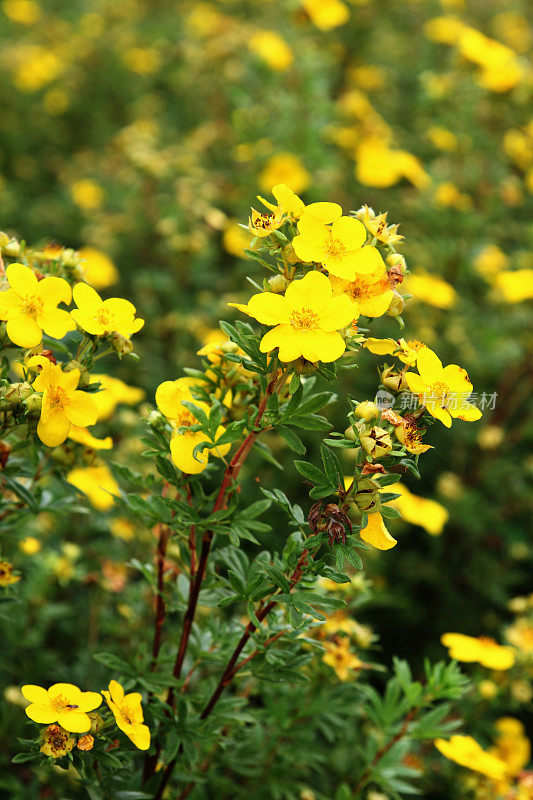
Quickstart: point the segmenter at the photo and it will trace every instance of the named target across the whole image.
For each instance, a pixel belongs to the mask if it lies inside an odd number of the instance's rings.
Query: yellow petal
[[[303,212],[303,216],[308,217],[312,217],[326,224],[331,223],[342,215],[342,208],[338,203],[324,202],[317,202],[306,206]]]
[[[423,395],[427,391],[427,387],[420,375],[411,372],[407,372],[404,377],[410,390],[414,393],[418,395]]]
[[[269,292],[265,292],[252,296],[248,304],[248,313],[262,324],[275,325],[282,323],[287,323],[289,319],[287,304],[283,296]]]
[[[100,297],[96,291],[86,283],[79,283],[74,286],[73,293],[73,297],[76,304],[86,314],[95,314],[101,307],[103,303]]]
[[[160,411],[169,419],[176,418],[180,410],[181,401],[183,397],[177,386],[175,381],[166,381],[158,386],[155,396],[156,404]]]
[[[150,733],[149,728],[145,725],[134,725],[130,727],[130,732],[125,731],[135,746],[141,750],[148,750],[150,746]]]
[[[331,299],[332,295],[331,283],[325,275],[316,271],[311,271],[305,275],[303,279],[294,281],[287,287],[285,297],[289,311],[300,311],[303,309],[309,309],[317,313],[324,309]]]
[[[452,417],[465,421],[476,421],[482,417],[482,413],[480,409],[473,404],[470,403],[463,400],[459,403],[457,408],[450,407],[449,412]]]
[[[301,351],[304,358],[313,362],[321,361],[325,363],[329,363],[334,361],[341,357],[345,351],[345,342],[341,335],[337,332],[327,332],[319,330],[309,330],[301,329],[297,332]]]
[[[18,295],[23,296],[36,293],[38,282],[36,275],[29,267],[19,263],[13,263],[6,268],[6,276],[11,287]]]
[[[27,716],[35,722],[43,724],[49,724],[58,720],[58,713],[48,705],[37,703],[33,703],[25,709]]]
[[[336,331],[346,327],[351,324],[354,318],[354,313],[353,302],[345,295],[340,295],[331,299],[322,311],[319,313],[318,322],[319,327],[324,331]]]
[[[115,680],[111,680],[109,684],[109,692],[111,697],[113,701],[120,704],[124,698],[124,690],[121,684]]]
[[[331,228],[333,239],[340,239],[348,250],[352,251],[360,249],[366,240],[366,231],[365,227],[359,220],[346,216],[342,216],[333,222]]]
[[[472,391],[472,385],[469,379],[468,374],[464,369],[454,364],[446,366],[443,370],[443,380],[453,392],[459,392],[465,394],[467,397]]]
[[[417,368],[426,386],[430,386],[434,383],[442,380],[442,376],[443,370],[442,363],[436,354],[426,346],[420,349],[417,360]]]
[[[21,297],[11,289],[0,292],[0,319],[6,320],[12,317],[20,316],[21,312],[22,302]]]
[[[302,355],[297,331],[291,325],[279,325],[263,336],[260,345],[260,349],[262,353],[270,352],[276,348],[279,348],[278,356],[280,361],[287,362],[293,361]]]
[[[46,334],[51,337],[57,339],[62,339],[69,331],[73,331],[76,327],[74,321],[69,313],[65,310],[54,308],[47,308],[37,318],[38,323]]]
[[[67,731],[75,733],[83,733],[88,731],[91,726],[91,721],[88,715],[79,711],[69,709],[60,712],[57,718],[58,723]]]
[[[369,275],[377,271],[383,272],[385,268],[383,260],[377,248],[370,246],[366,246],[349,253],[343,260],[348,268],[349,267],[357,274]]]
[[[74,425],[81,427],[93,425],[96,423],[98,416],[98,410],[93,398],[88,393],[81,391],[74,391],[70,396],[64,412],[68,420]]]
[[[66,304],[70,304],[72,297],[72,292],[70,284],[65,280],[56,276],[45,277],[45,278],[38,283],[36,293],[46,305],[56,306],[61,302]]]
[[[393,339],[380,339],[369,337],[365,341],[363,346],[371,352],[371,353],[380,355],[389,354],[393,354],[398,348],[398,342]]]
[[[24,697],[29,701],[33,703],[42,704],[46,705],[48,702],[48,694],[47,690],[42,687],[35,685],[25,685],[21,687],[21,691]]]
[[[197,432],[187,432],[183,434],[174,433],[170,443],[171,456],[174,463],[182,472],[190,474],[200,474],[208,464],[209,450],[205,449],[198,453],[195,459],[193,455],[194,448],[199,444],[206,441],[206,435],[199,431]]]
[[[55,409],[51,411],[45,421],[41,415],[37,428],[37,433],[41,441],[48,447],[54,447],[63,443],[67,437],[70,429],[70,422],[62,411]]]
[[[81,698],[78,703],[80,711],[87,712],[94,710],[100,706],[102,702],[102,697],[100,693],[87,691],[81,693]]]
[[[106,333],[107,329],[105,325],[98,321],[91,315],[85,311],[74,309],[71,313],[72,317],[80,328],[81,328],[91,335],[102,336]]]
[[[31,348],[37,346],[42,340],[42,331],[33,318],[27,315],[22,315],[8,320],[6,324],[6,329],[9,339],[15,344],[24,348]]]
[[[379,512],[368,514],[368,522],[365,528],[361,530],[360,535],[363,540],[380,550],[387,550],[392,548],[397,544],[397,540],[393,538],[385,527],[382,516]]]

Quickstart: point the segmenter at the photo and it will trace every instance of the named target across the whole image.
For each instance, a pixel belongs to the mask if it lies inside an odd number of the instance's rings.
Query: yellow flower
[[[37,433],[42,442],[49,447],[54,447],[62,444],[69,435],[72,426],[84,427],[95,424],[97,420],[97,408],[93,398],[90,394],[77,390],[80,377],[80,370],[76,369],[64,373],[60,365],[53,364],[46,358],[42,356],[34,356],[28,362],[28,367],[41,370],[32,385],[35,390],[43,393],[41,414],[37,429]]]
[[[475,258],[473,263],[476,270],[485,277],[490,277],[503,270],[508,266],[509,259],[498,246],[493,244],[488,244],[481,250]]]
[[[41,16],[41,8],[35,0],[3,0],[1,7],[6,16],[13,21],[23,25],[31,25],[37,22]]]
[[[109,684],[109,691],[103,690],[103,694],[109,707],[114,715],[117,726],[123,731],[138,749],[143,750],[149,749],[150,743],[150,729],[145,725],[141,703],[142,698],[140,693],[132,693],[125,695],[123,687],[113,679]]]
[[[456,185],[451,182],[444,182],[437,187],[434,196],[435,204],[442,206],[455,208],[459,210],[467,210],[471,208],[473,204],[472,198],[468,194],[460,192]]]
[[[208,415],[210,407],[205,403],[194,398],[191,389],[198,385],[198,380],[191,378],[182,378],[174,381],[165,381],[157,388],[155,397],[158,408],[170,421],[174,429],[170,444],[171,456],[174,463],[181,471],[191,474],[197,474],[203,471],[207,465],[210,452],[219,457],[224,456],[230,449],[229,443],[210,450],[206,448],[194,456],[194,450],[197,445],[207,441],[206,435],[200,431],[187,430],[181,433],[178,428],[189,428],[199,423],[192,413],[183,403],[188,402],[195,404]],[[215,437],[215,442],[222,436],[225,430],[223,426],[218,427]]]
[[[101,463],[96,466],[88,467],[77,467],[67,474],[67,481],[87,495],[93,506],[99,510],[104,511],[108,510],[114,506],[114,496],[118,496],[120,492],[119,487],[110,470],[105,464]]]
[[[6,587],[15,583],[20,580],[20,576],[17,576],[12,573],[13,568],[12,564],[6,561],[2,560],[0,562],[0,587]]]
[[[69,438],[72,440],[89,448],[97,450],[102,449],[108,450],[112,448],[113,444],[113,439],[109,436],[102,439],[95,437],[85,428],[72,425],[69,432]]]
[[[366,138],[357,146],[355,155],[356,161],[355,175],[358,181],[364,185],[380,188],[386,188],[392,186],[404,178],[408,180],[419,189],[424,189],[432,182],[424,170],[420,161],[413,155],[405,151],[392,149],[385,140],[376,136],[371,136]]]
[[[417,367],[420,374],[409,372],[405,373],[405,379],[411,391],[418,395],[420,403],[425,406],[430,414],[441,421],[447,427],[451,427],[452,417],[468,421],[475,421],[482,416],[481,411],[466,400],[472,391],[472,385],[465,370],[453,364],[443,368],[442,363],[435,353],[425,346],[419,352],[417,360]]]
[[[278,184],[285,184],[294,192],[299,194],[309,186],[311,181],[311,176],[299,157],[289,152],[282,152],[271,157],[264,168],[259,177],[259,183],[261,190],[266,192],[270,191],[272,187]]]
[[[28,536],[23,539],[19,542],[19,546],[22,551],[27,555],[33,555],[40,551],[41,547],[41,543],[36,537]]]
[[[455,735],[448,740],[439,738],[434,741],[436,748],[447,758],[463,766],[496,780],[502,780],[506,774],[506,764],[499,758],[483,750],[476,740],[469,736]]]
[[[7,320],[6,328],[8,336],[13,343],[23,348],[33,348],[41,342],[43,332],[55,339],[61,339],[70,331],[75,329],[68,312],[57,307],[59,303],[70,303],[72,295],[70,286],[64,279],[56,277],[47,277],[39,281],[33,271],[23,264],[15,263],[7,266],[6,275],[10,287],[6,292],[0,292],[0,319]]]
[[[458,149],[458,140],[456,135],[446,128],[441,126],[432,126],[427,130],[427,135],[432,144],[438,149],[447,152],[453,152]]]
[[[293,64],[294,58],[292,51],[283,38],[277,32],[269,30],[258,31],[250,38],[249,45],[250,50],[258,56],[272,69],[278,71],[286,71]]]
[[[455,303],[457,298],[457,294],[454,288],[448,283],[442,279],[436,276],[415,273],[407,276],[404,281],[404,287],[407,293],[411,294],[413,297],[437,308],[444,309],[451,308]]]
[[[224,230],[222,242],[225,250],[232,255],[243,258],[245,257],[244,250],[250,247],[251,238],[250,233],[241,227],[237,221],[231,221]]]
[[[48,48],[43,47],[39,45],[28,45],[23,47],[21,54],[21,61],[17,65],[14,77],[14,82],[19,89],[26,92],[32,92],[37,91],[47,84],[53,81],[59,76],[63,69],[63,65],[60,59]]]
[[[116,517],[111,523],[110,527],[112,535],[125,541],[130,541],[134,539],[135,535],[135,528],[133,524],[129,519],[122,517]]]
[[[100,382],[100,389],[92,395],[96,404],[98,411],[98,421],[110,419],[118,404],[137,405],[145,396],[145,391],[137,387],[130,386],[118,378],[104,374],[93,374],[92,379],[96,382]]]
[[[82,247],[77,253],[82,261],[82,267],[85,281],[89,284],[97,289],[101,289],[106,288],[116,283],[119,278],[119,274],[114,264],[108,256],[103,252],[93,247]]]
[[[421,433],[415,420],[411,418],[404,418],[400,424],[395,427],[395,435],[402,445],[410,452],[414,454],[420,454],[434,447],[423,443],[421,437]]]
[[[99,692],[83,692],[75,685],[68,683],[56,683],[47,690],[39,686],[33,685],[25,685],[20,688],[25,698],[31,702],[25,710],[28,717],[37,723],[48,724],[56,722],[67,731],[77,733],[85,733],[91,728],[91,720],[87,713],[98,708],[103,700]]]
[[[376,215],[373,209],[364,204],[357,212],[356,216],[365,226],[372,236],[378,239],[379,241],[393,245],[402,241],[404,237],[398,233],[399,224],[394,224],[388,225],[387,220],[388,212]]]
[[[474,637],[457,633],[446,633],[441,638],[442,644],[449,649],[450,657],[463,662],[477,662],[490,669],[499,670],[508,670],[515,664],[515,652],[512,647],[499,645],[490,637]]]
[[[503,271],[496,275],[494,279],[494,284],[498,292],[505,302],[512,303],[516,303],[533,298],[533,269],[520,269],[513,271]]]
[[[282,210],[277,208],[272,214],[265,212],[259,212],[252,207],[249,222],[249,228],[254,235],[261,238],[265,238],[275,231],[280,228],[284,221]]]
[[[295,220],[299,218],[304,210],[305,206],[302,200],[287,186],[283,183],[273,186],[272,193],[277,202],[277,205],[272,204],[259,195],[258,199],[275,214],[278,213],[285,214]]]
[[[359,532],[362,539],[377,549],[382,550],[387,550],[392,548],[397,544],[397,540],[392,537],[385,526],[382,515],[378,512],[368,514],[368,524]]]
[[[71,184],[70,190],[74,203],[83,210],[94,210],[100,208],[104,200],[104,191],[100,185],[89,179],[82,179]]]
[[[512,777],[517,777],[528,764],[531,757],[531,744],[525,733],[524,725],[517,719],[510,717],[503,717],[496,720],[495,725],[498,734],[494,745],[488,752],[497,757],[505,763],[507,768],[507,776]]]
[[[372,273],[361,275],[355,275],[354,280],[348,281],[331,275],[330,279],[334,295],[345,294],[352,299],[354,310],[354,320],[359,316],[377,317],[385,314],[389,307],[394,294],[391,288],[384,264]]]
[[[285,362],[292,361],[301,356],[310,361],[333,362],[345,352],[345,342],[338,330],[347,327],[353,320],[353,311],[352,304],[347,296],[343,295],[332,297],[331,285],[326,276],[318,272],[309,272],[303,279],[292,282],[288,287],[284,296],[268,292],[253,295],[247,306],[236,304],[229,304],[267,325],[276,326],[263,336],[260,345],[261,352],[269,352],[279,347],[279,359]]]
[[[117,333],[123,336],[128,337],[137,332],[144,326],[144,320],[135,317],[136,309],[133,304],[123,298],[111,298],[103,301],[95,290],[86,283],[77,283],[73,290],[73,296],[78,308],[72,311],[71,315],[78,325],[91,335],[103,336],[110,333]]]
[[[40,749],[42,753],[53,758],[59,758],[63,757],[73,750],[75,739],[66,731],[59,726],[54,724],[47,727],[43,732],[43,743]]]
[[[533,624],[526,618],[520,618],[513,623],[506,631],[506,637],[509,642],[526,656],[533,656]]]
[[[349,7],[341,0],[301,0],[303,7],[316,27],[324,31],[328,31],[346,23],[350,16]]]
[[[399,483],[385,487],[385,491],[400,494],[400,497],[387,504],[397,509],[407,523],[421,526],[430,534],[435,536],[440,535],[449,517],[448,510],[436,501],[415,495],[403,484]]]
[[[398,340],[390,339],[378,339],[370,337],[364,341],[364,347],[374,354],[380,355],[389,354],[397,356],[403,363],[412,366],[416,363],[420,350],[426,346],[418,340],[411,340],[407,341],[402,338]]]
[[[350,217],[342,216],[342,208],[334,203],[315,203],[306,207],[298,223],[299,234],[293,239],[293,246],[297,256],[304,262],[317,262],[322,264],[330,274],[352,282],[358,273],[365,274],[374,273],[383,268],[383,261],[377,249],[371,246],[364,246],[366,239],[366,229],[360,221]]]
[[[340,681],[347,681],[350,676],[350,670],[356,669],[360,669],[363,665],[359,658],[350,651],[350,639],[346,636],[339,638],[338,642],[325,642],[326,652],[322,658],[323,662],[334,669]]]

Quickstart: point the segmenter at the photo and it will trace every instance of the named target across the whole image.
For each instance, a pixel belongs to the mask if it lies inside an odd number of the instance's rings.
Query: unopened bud
[[[375,212],[370,206],[364,205],[358,209],[355,214],[356,218],[360,220],[371,219],[375,218]]]
[[[24,404],[26,408],[28,413],[40,412],[42,407],[42,395],[35,393],[33,393],[24,400]]]
[[[163,429],[165,426],[165,418],[159,411],[155,410],[151,410],[147,417],[147,421],[148,425],[156,429]]]
[[[350,426],[345,430],[344,434],[345,438],[346,438],[352,441],[356,441],[358,437],[356,435],[352,427]]]
[[[65,249],[62,254],[61,260],[64,265],[68,267],[76,267],[79,262],[79,255],[75,250],[71,249]]]
[[[68,372],[76,370],[80,371],[79,388],[86,388],[91,382],[91,376],[86,366],[75,360],[73,360],[67,364],[64,368],[64,372]]]
[[[287,286],[287,279],[283,275],[279,274],[272,277],[268,280],[268,283],[272,292],[275,293],[280,294],[284,292]]]
[[[18,257],[21,248],[19,242],[15,240],[11,240],[2,248],[5,255],[12,257]]]
[[[384,386],[391,391],[398,392],[408,388],[404,378],[404,373],[397,373],[394,367],[386,367],[381,374],[381,380]]]
[[[372,401],[363,401],[355,406],[354,412],[357,416],[366,421],[378,417],[380,413],[378,406]]]
[[[5,248],[8,244],[10,240],[10,237],[4,232],[0,231],[0,249]]]
[[[31,386],[28,382],[22,382],[18,383],[13,383],[4,389],[3,394],[5,400],[12,404],[16,404],[23,401],[33,393],[33,390]]]
[[[358,509],[363,512],[369,512],[371,513],[379,508],[379,485],[370,479],[365,479],[357,482],[356,490],[352,497]]]
[[[391,267],[394,266],[399,266],[403,269],[407,268],[406,267],[406,263],[405,259],[403,255],[399,253],[390,253],[386,258],[386,264]]]
[[[293,362],[292,363],[292,367],[296,373],[301,374],[311,374],[317,371],[317,365],[313,362],[308,361],[302,357],[300,357]]]

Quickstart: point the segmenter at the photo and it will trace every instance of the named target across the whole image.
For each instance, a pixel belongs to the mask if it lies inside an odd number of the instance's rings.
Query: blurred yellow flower
[[[137,405],[145,396],[144,390],[140,388],[130,386],[118,378],[104,374],[91,374],[92,381],[100,383],[100,389],[92,395],[96,404],[98,411],[98,421],[106,420],[111,417],[118,404]]]
[[[95,424],[97,420],[97,409],[92,395],[77,389],[80,377],[80,372],[77,368],[64,373],[60,365],[53,364],[46,358],[42,356],[34,356],[28,362],[28,367],[40,370],[32,385],[36,392],[43,392],[40,420],[37,427],[37,433],[42,442],[49,447],[54,447],[63,443],[68,436],[73,425],[83,428]]]
[[[270,192],[273,186],[280,184],[284,184],[297,194],[299,194],[307,189],[311,182],[311,175],[303,164],[299,156],[293,154],[288,152],[282,152],[271,157],[264,168],[259,177],[259,185],[262,191],[266,192]]]
[[[102,698],[99,692],[83,692],[75,685],[68,683],[55,683],[48,690],[36,685],[25,685],[21,687],[22,693],[30,703],[25,710],[28,717],[37,723],[46,724],[57,722],[68,732],[84,733],[91,728],[91,720],[87,713],[96,709],[102,704]]]
[[[527,657],[533,656],[533,623],[528,619],[524,617],[516,620],[506,631],[506,637],[510,644],[516,648]]]
[[[122,298],[111,298],[103,301],[95,290],[87,284],[79,283],[74,286],[73,293],[73,298],[78,308],[71,312],[71,316],[80,327],[88,333],[97,336],[103,336],[110,333],[117,333],[128,338],[142,328],[144,324],[144,320],[135,317],[136,309],[133,304]]]
[[[49,49],[38,45],[28,45],[22,47],[18,54],[19,58],[16,63],[14,77],[15,85],[21,90],[27,92],[37,91],[47,84],[55,80],[62,73],[63,65],[59,58]]]
[[[397,544],[397,540],[394,539],[388,531],[384,523],[382,515],[378,512],[368,513],[368,521],[366,526],[360,531],[360,535],[363,540],[379,550],[387,550],[392,548]]]
[[[40,551],[41,547],[41,542],[36,537],[28,536],[19,542],[19,546],[22,551],[27,555],[34,555]]]
[[[439,738],[434,741],[436,748],[447,758],[463,766],[496,780],[502,780],[506,774],[506,764],[499,758],[483,750],[476,740],[469,736],[455,735],[448,740]]]
[[[250,232],[242,228],[237,221],[231,221],[224,230],[222,240],[224,248],[230,254],[241,258],[245,258],[244,249],[248,249],[252,238]]]
[[[267,64],[272,69],[278,71],[285,71],[293,64],[294,58],[292,51],[283,38],[277,32],[269,30],[257,31],[249,40],[249,49]]]
[[[104,200],[104,191],[102,187],[94,181],[90,179],[81,179],[71,184],[70,189],[71,195],[74,202],[80,209],[91,211],[101,207]]]
[[[512,271],[500,271],[494,278],[494,285],[500,297],[507,303],[518,303],[533,298],[533,269],[520,269]]]
[[[506,255],[497,245],[491,244],[487,244],[475,257],[473,263],[476,270],[485,277],[490,277],[503,270],[508,266],[509,261]]]
[[[130,47],[122,55],[123,62],[128,69],[137,74],[142,75],[155,73],[161,65],[161,56],[158,50],[153,48]]]
[[[348,6],[341,0],[301,0],[302,7],[304,8],[314,25],[321,30],[327,31],[344,24],[348,21],[350,14]]]
[[[413,155],[405,151],[391,149],[384,139],[374,136],[367,137],[357,146],[355,156],[356,161],[355,176],[362,185],[380,188],[386,188],[394,185],[404,178],[408,180],[419,189],[424,189],[432,182],[424,170],[420,161]]]
[[[350,639],[346,636],[338,637],[336,642],[325,642],[326,653],[321,657],[323,662],[334,669],[337,676],[343,682],[349,679],[351,670],[360,669],[363,665],[359,658],[355,654],[350,651]]]
[[[507,777],[517,777],[528,764],[531,757],[531,744],[525,733],[524,725],[518,719],[511,717],[501,717],[495,721],[497,736],[494,745],[488,752],[501,760],[506,764],[507,772]]]
[[[406,292],[412,295],[416,299],[440,309],[448,309],[454,306],[457,298],[457,294],[453,286],[437,276],[417,273],[407,275],[404,281],[403,286]]]
[[[458,146],[458,141],[457,137],[453,132],[442,126],[434,125],[429,128],[427,132],[428,138],[436,148],[445,152],[453,152],[457,150]]]
[[[110,527],[112,535],[125,541],[130,541],[134,539],[135,535],[135,527],[131,521],[124,517],[117,517],[112,520]]]
[[[72,295],[70,286],[65,279],[54,277],[46,277],[39,281],[33,270],[23,264],[13,263],[6,268],[6,275],[10,288],[6,291],[0,292],[0,319],[7,320],[6,331],[11,341],[20,347],[29,348],[35,347],[41,342],[43,332],[54,339],[61,339],[70,331],[75,330],[68,311],[57,308],[59,303],[70,304]]]
[[[111,449],[113,445],[113,439],[109,436],[100,439],[94,436],[85,428],[72,425],[70,429],[68,438],[91,449],[98,450],[102,449],[107,450]],[[96,395],[92,395],[93,398]]]
[[[326,276],[318,272],[309,272],[303,279],[294,281],[288,287],[284,296],[268,292],[253,295],[247,305],[229,303],[233,306],[264,324],[275,327],[263,336],[260,345],[261,352],[269,352],[279,347],[279,360],[286,362],[292,361],[301,356],[310,361],[332,362],[338,359],[345,351],[345,342],[338,331],[351,324],[353,317],[353,306],[346,294],[332,297],[331,284]]]
[[[116,680],[111,680],[109,684],[109,691],[103,690],[102,693],[115,718],[116,724],[128,737],[139,750],[147,750],[150,746],[150,729],[145,725],[141,703],[142,699],[140,693],[130,693],[125,695],[123,687]]]
[[[431,415],[442,422],[447,428],[451,428],[452,418],[472,422],[481,418],[481,410],[467,400],[472,392],[472,386],[465,369],[454,364],[443,367],[440,358],[428,347],[423,347],[418,354],[416,365],[419,373],[411,372],[405,372],[405,379],[411,391],[418,396],[421,405],[424,405]]]
[[[31,25],[37,23],[41,17],[42,10],[39,4],[33,0],[2,0],[1,9],[10,20],[23,25]]]
[[[92,505],[97,509],[101,511],[106,511],[113,507],[115,502],[113,498],[119,495],[120,491],[119,487],[108,466],[100,462],[97,466],[85,467],[78,467],[70,471],[67,476],[67,481],[77,488],[83,493],[87,495]]]
[[[434,196],[435,203],[440,206],[455,208],[462,211],[472,208],[473,204],[472,198],[468,194],[460,192],[458,188],[451,182],[446,182],[439,185],[436,189]]]
[[[400,495],[400,497],[387,504],[397,509],[406,522],[422,527],[430,534],[435,536],[440,535],[449,517],[447,509],[435,500],[421,497],[412,493],[405,485],[398,483],[386,487],[386,491]]]
[[[463,662],[477,662],[490,669],[499,670],[508,670],[515,664],[515,651],[512,647],[499,645],[496,641],[489,637],[474,637],[457,633],[446,633],[441,636],[441,643],[448,648],[450,657]]]
[[[112,260],[103,252],[93,247],[87,246],[80,249],[77,253],[82,261],[83,276],[86,282],[97,289],[104,289],[116,283],[119,279],[119,274],[117,269]]]

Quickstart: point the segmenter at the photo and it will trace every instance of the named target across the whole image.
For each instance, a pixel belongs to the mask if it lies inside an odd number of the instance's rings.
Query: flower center
[[[34,318],[43,311],[43,304],[40,298],[36,296],[29,295],[23,300],[22,307],[22,313],[30,316]]]
[[[334,258],[341,258],[345,255],[347,251],[346,247],[342,241],[338,239],[334,239],[330,233],[328,238],[325,243],[325,248],[327,253],[329,257]]]
[[[70,710],[79,708],[79,706],[68,702],[63,695],[59,695],[52,699],[51,705],[56,711],[60,712],[66,709]]]
[[[254,218],[253,222],[253,226],[260,229],[265,230],[270,230],[275,224],[275,216],[271,214],[265,213],[260,214]]]
[[[198,423],[191,411],[183,406],[177,411],[176,415],[176,419],[178,427],[185,426],[189,427]]]
[[[51,389],[50,394],[50,405],[51,409],[56,409],[63,410],[68,401],[68,396],[66,392],[62,387],[56,386]]]
[[[316,329],[318,326],[318,314],[311,309],[307,308],[303,308],[299,311],[292,311],[290,315],[290,322],[293,327],[297,329]]]
[[[444,382],[438,381],[431,385],[425,395],[441,401],[441,405],[444,409],[447,404],[448,391],[448,387]]]
[[[418,340],[410,340],[406,342],[407,347],[416,352],[417,351],[424,347],[424,344]]]
[[[370,283],[359,279],[349,283],[347,287],[348,291],[354,300],[368,299],[379,296],[390,288],[386,278]]]
[[[96,321],[105,326],[109,326],[111,320],[111,316],[108,310],[101,308],[96,315]]]

